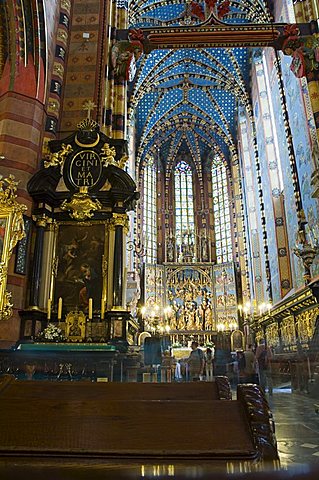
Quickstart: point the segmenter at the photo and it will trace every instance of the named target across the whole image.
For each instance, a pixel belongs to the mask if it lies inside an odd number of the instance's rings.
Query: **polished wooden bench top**
[[[153,385],[139,384],[92,384],[85,382],[63,382],[9,381],[0,392],[0,452],[54,453],[65,454],[108,455],[185,456],[214,456],[249,457],[254,455],[255,451],[243,409],[239,402],[212,399],[212,384],[158,384]],[[165,390],[170,392],[166,397],[172,397],[173,392],[180,392],[178,399],[163,399]],[[144,389],[145,399],[141,398]],[[187,391],[192,393],[187,398]]]

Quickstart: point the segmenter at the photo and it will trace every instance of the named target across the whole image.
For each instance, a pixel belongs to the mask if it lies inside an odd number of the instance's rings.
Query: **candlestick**
[[[49,298],[47,302],[47,319],[50,320],[51,318],[51,302],[52,302],[50,298]]]
[[[93,299],[91,298],[89,298],[89,303],[88,308],[89,306],[88,315],[90,320],[92,319],[93,315]]]
[[[62,297],[59,297],[58,304],[58,320],[61,320],[62,316]]]

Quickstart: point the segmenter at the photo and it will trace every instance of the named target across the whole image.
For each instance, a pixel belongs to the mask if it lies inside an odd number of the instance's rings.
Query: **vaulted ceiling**
[[[238,104],[250,106],[250,50],[246,48],[208,48],[202,49],[156,50],[141,57],[131,94],[130,103],[131,118],[135,120],[137,129],[137,161],[142,165],[150,155],[159,155],[168,173],[173,166],[175,158],[182,153],[189,155],[195,166],[203,166],[208,155],[213,150],[222,152],[226,159],[235,147],[236,139],[236,123]],[[231,24],[256,23],[267,23],[272,20],[264,0],[208,0],[196,3],[188,0],[132,0],[129,4],[129,26],[134,28],[161,26],[192,26],[202,22],[201,13],[206,14],[210,6],[217,13],[224,7],[224,15],[220,16],[221,21]]]

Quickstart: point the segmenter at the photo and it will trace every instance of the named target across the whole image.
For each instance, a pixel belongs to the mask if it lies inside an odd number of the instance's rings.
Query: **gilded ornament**
[[[11,300],[12,295],[11,292],[9,292],[5,291],[3,301],[2,308],[0,311],[0,320],[7,320],[11,318],[13,311],[12,306],[13,308],[13,303],[12,305]]]
[[[58,102],[54,100],[50,100],[48,104],[48,111],[51,112],[56,112],[59,108],[59,104]]]
[[[54,167],[60,167],[60,171],[62,175],[62,171],[66,157],[70,154],[73,150],[72,146],[69,143],[68,145],[62,144],[62,148],[60,151],[51,153],[46,157],[48,159],[44,161],[44,166],[45,168]]]
[[[83,103],[83,109],[87,111],[88,113],[88,119],[91,119],[91,111],[93,111],[97,106],[93,101],[89,100],[88,100]]]
[[[52,264],[52,275],[56,278],[57,276],[58,268],[59,258],[57,256],[53,259]]]
[[[107,276],[108,266],[108,261],[103,254],[102,261],[102,276],[105,277]]]
[[[122,214],[113,213],[112,219],[110,219],[110,229],[112,229],[114,230],[116,226],[122,226],[124,230],[125,234],[127,234],[129,230],[129,218],[127,214],[126,213]]]
[[[61,8],[65,10],[70,13],[71,7],[71,0],[61,0]]]
[[[96,131],[100,128],[99,127],[98,123],[94,120],[90,118],[86,118],[77,124],[77,128],[82,131]]]
[[[61,205],[61,210],[66,210],[70,211],[70,216],[76,220],[82,221],[93,217],[94,211],[99,210],[103,207],[98,200],[94,200],[89,196],[88,191],[88,187],[80,187],[80,191],[74,194],[70,202],[68,202],[65,199]]]
[[[7,268],[2,261],[0,264],[0,282],[1,284],[6,277],[7,273]]]
[[[68,36],[66,31],[64,29],[60,28],[58,29],[57,38],[58,40],[63,43],[66,43],[67,39]]]
[[[45,228],[51,219],[46,215],[44,214],[41,215],[32,217],[38,227],[42,227]]]
[[[17,203],[16,194],[18,183],[13,175],[6,178],[0,176],[0,219],[2,228],[4,233],[0,238],[1,242],[0,247],[0,319],[8,319],[12,314],[11,293],[6,291],[7,276],[8,270],[8,265],[12,252],[18,241],[22,239],[25,235],[24,226],[23,214],[27,208],[24,204]]]
[[[125,166],[129,158],[128,155],[123,155],[120,159],[118,163],[118,167],[122,169],[124,169]]]
[[[54,75],[59,76],[57,77],[63,78],[64,70],[64,66],[59,63],[55,62],[53,67],[53,71]]]
[[[111,146],[107,143],[105,143],[101,149],[101,150],[103,153],[103,155],[101,155],[101,159],[103,166],[107,167],[109,165],[114,165],[118,166],[117,162],[115,160],[116,152],[115,147],[109,147]]]

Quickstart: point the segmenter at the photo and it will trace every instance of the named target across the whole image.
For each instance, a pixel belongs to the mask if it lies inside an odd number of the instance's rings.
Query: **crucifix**
[[[88,100],[83,103],[83,109],[87,111],[87,118],[90,119],[91,119],[91,111],[93,111],[97,106],[93,101],[89,100]]]

